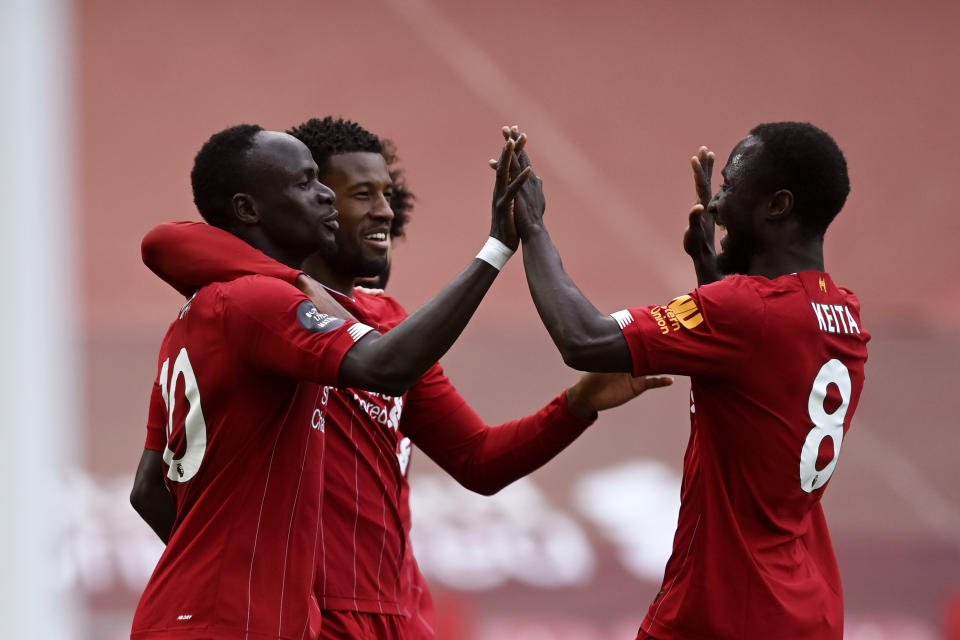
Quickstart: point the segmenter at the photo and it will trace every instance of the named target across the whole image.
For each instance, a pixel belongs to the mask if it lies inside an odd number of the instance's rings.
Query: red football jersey
[[[862,391],[869,334],[861,323],[859,301],[851,291],[836,287],[825,272],[804,272],[775,278],[735,276],[698,289],[663,306],[629,309],[612,315],[620,324],[632,355],[635,374],[670,373],[691,376],[691,434],[685,455],[678,527],[662,587],[642,624],[641,630],[660,640],[699,638],[724,639],[757,638],[839,640],[843,632],[843,599],[839,574],[820,499],[831,476]]]
[[[413,443],[468,489],[489,495],[543,465],[577,438],[593,421],[573,414],[563,393],[533,415],[495,426],[487,425],[459,394],[438,365],[433,366],[404,396],[395,398],[361,390],[327,388],[325,491],[315,592],[322,608],[406,616],[405,637],[411,640],[433,637],[433,603],[408,541],[411,526],[407,472]],[[154,228],[143,240],[143,260],[155,273],[185,294],[206,282],[225,281],[251,273],[268,274],[292,283],[300,272],[280,264],[225,231],[200,223],[166,223]],[[354,299],[327,290],[356,318],[382,332],[395,326],[408,315],[395,299],[356,292]]]
[[[578,417],[569,409],[564,393],[533,415],[496,426],[487,426],[459,394],[437,364],[401,398],[388,398],[359,390],[331,391],[330,414],[327,435],[326,493],[323,508],[323,554],[317,576],[317,592],[322,609],[347,609],[373,613],[402,614],[408,618],[407,638],[433,638],[433,602],[409,544],[410,520],[408,470],[413,443],[465,486],[480,493],[492,493],[541,466],[578,437],[593,421]],[[358,319],[380,331],[387,331],[407,317],[403,308],[393,298],[355,293],[354,300],[331,291],[336,300]]]
[[[251,275],[226,284],[207,285],[188,301],[168,331],[160,350],[158,372],[151,403],[147,447],[163,451],[166,481],[177,511],[168,544],[144,591],[134,617],[132,638],[242,638],[298,640],[306,637],[315,564],[303,561],[317,556],[323,480],[325,401],[324,386],[336,384],[342,357],[370,327],[320,314],[303,294],[278,279]]]

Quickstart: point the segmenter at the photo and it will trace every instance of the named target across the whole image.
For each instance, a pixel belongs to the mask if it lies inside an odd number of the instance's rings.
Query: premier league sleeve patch
[[[345,324],[345,320],[340,318],[319,312],[313,303],[309,300],[305,300],[298,305],[297,314],[299,323],[306,329],[312,332],[321,333],[337,329]]]

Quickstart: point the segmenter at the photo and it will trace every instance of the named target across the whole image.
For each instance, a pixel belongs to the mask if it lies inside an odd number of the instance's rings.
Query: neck
[[[297,267],[328,288],[338,292],[352,299],[355,279],[352,275],[339,274],[326,259],[317,252],[308,257]]]
[[[786,246],[775,247],[769,251],[759,253],[751,261],[748,274],[761,276],[771,279],[784,275],[804,271],[824,271],[824,265],[822,239],[815,239],[810,241],[793,243]]]
[[[302,252],[295,249],[281,247],[275,244],[269,237],[264,234],[259,226],[245,226],[235,230],[235,234],[252,246],[266,254],[266,255],[291,268],[299,269],[303,258]]]

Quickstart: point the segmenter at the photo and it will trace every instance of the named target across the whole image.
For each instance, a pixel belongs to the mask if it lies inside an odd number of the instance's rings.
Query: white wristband
[[[507,261],[516,252],[495,238],[489,237],[485,244],[475,258],[481,259],[500,271]]]

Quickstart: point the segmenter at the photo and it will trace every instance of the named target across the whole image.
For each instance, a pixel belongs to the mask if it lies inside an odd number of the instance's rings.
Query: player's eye
[[[368,199],[370,194],[366,191],[361,191],[359,192],[354,193],[353,197],[360,199]]]

